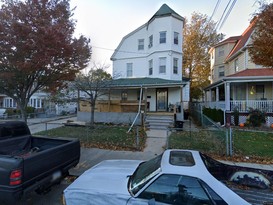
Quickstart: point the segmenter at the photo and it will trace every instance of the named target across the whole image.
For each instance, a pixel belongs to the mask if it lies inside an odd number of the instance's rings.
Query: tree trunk
[[[90,127],[94,127],[94,119],[95,107],[95,103],[91,102],[91,110],[90,123]]]

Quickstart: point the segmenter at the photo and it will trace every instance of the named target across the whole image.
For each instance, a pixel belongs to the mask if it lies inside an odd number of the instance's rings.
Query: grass
[[[273,133],[263,132],[240,131],[239,130],[234,132],[234,149],[238,154],[242,154],[248,156],[252,156],[269,157],[273,158]]]
[[[37,133],[35,135],[44,135],[52,137],[65,137],[78,138],[80,141],[83,147],[107,149],[116,150],[140,150],[144,149],[146,138],[145,132],[141,131],[139,133],[139,146],[137,146],[136,139],[136,134],[135,130],[128,133],[127,132],[129,128],[128,126],[124,126],[102,125],[95,125],[95,128],[85,127],[77,127],[67,126],[54,129]]]
[[[265,132],[247,131],[233,130],[233,147],[234,157],[243,158],[247,157],[259,161],[268,161],[272,162],[273,158],[273,133]],[[188,149],[192,149],[201,151],[210,154],[221,156],[226,155],[226,146],[225,133],[221,132],[202,130],[198,132],[185,132],[187,131],[172,133],[169,140],[169,148]]]

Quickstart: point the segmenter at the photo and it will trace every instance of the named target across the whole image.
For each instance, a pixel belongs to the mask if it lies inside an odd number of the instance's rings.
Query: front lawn
[[[234,158],[249,159],[253,161],[266,162],[270,163],[273,162],[273,133],[265,132],[247,131],[233,130],[233,154]],[[214,131],[201,130],[198,132],[189,132],[185,131],[172,133],[169,139],[169,148],[186,149],[192,149],[201,151],[206,153],[215,155],[222,156],[226,155],[226,138],[225,133],[222,133]]]
[[[97,125],[93,128],[87,127],[81,127],[67,126],[54,129],[37,133],[34,135],[41,135],[55,137],[66,137],[77,138],[81,141],[81,146],[87,147],[116,150],[140,150],[144,149],[146,138],[145,132],[141,131],[139,133],[139,147],[137,147],[136,142],[136,134],[135,129],[129,133],[127,133],[129,126],[101,125]]]

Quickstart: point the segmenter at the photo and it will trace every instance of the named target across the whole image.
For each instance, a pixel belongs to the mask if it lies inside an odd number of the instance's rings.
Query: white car
[[[135,160],[107,160],[100,163],[88,170],[78,178],[64,190],[64,200],[67,205],[164,205],[168,204],[183,205],[251,205],[231,190],[223,183],[216,179],[208,170],[205,164],[209,163],[210,160],[206,160],[206,156],[197,151],[187,150],[167,150],[162,154],[146,162]]]

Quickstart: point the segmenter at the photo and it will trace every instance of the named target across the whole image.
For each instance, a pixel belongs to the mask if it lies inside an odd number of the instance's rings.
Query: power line
[[[114,49],[101,47],[96,46],[92,46],[92,48],[103,49],[101,50],[106,50],[114,52],[124,53],[137,54],[145,54],[146,55],[150,53],[139,52],[127,51],[126,51]]]
[[[218,0],[215,6],[212,14],[209,20],[210,22],[211,20],[215,14],[221,1],[222,0]]]
[[[229,0],[229,1],[224,10],[222,14],[220,19],[217,24],[215,30],[218,30],[218,28],[220,24],[221,23],[223,18],[224,18],[224,16],[226,13],[227,8],[228,8],[231,1],[232,0]]]
[[[227,14],[225,16],[219,28],[219,31],[221,29],[226,21],[232,10],[237,1],[238,0],[234,0],[232,3],[232,4],[229,9]]]

